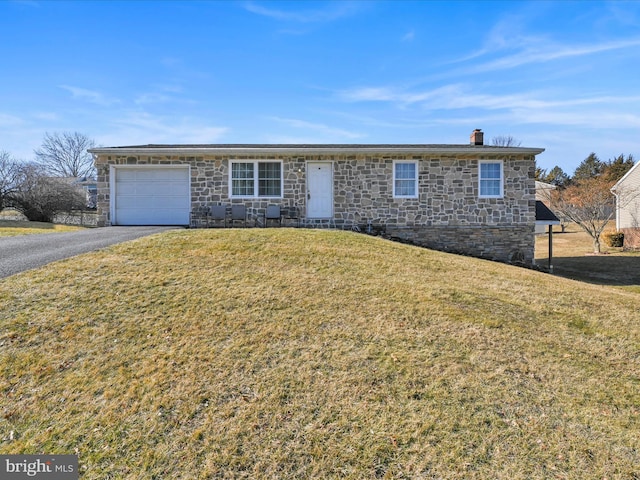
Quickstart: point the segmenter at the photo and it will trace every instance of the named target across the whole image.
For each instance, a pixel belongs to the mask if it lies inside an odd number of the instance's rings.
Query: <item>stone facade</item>
[[[462,153],[435,152],[403,154],[390,152],[381,154],[359,153],[282,154],[275,150],[268,153],[176,155],[97,153],[96,160],[98,175],[98,225],[110,225],[110,166],[135,165],[189,165],[191,178],[191,205],[193,211],[215,204],[243,203],[247,205],[250,216],[256,218],[271,204],[297,208],[305,224],[311,226],[331,225],[337,228],[350,228],[372,226],[383,229],[390,235],[434,248],[508,262],[513,261],[532,263],[534,247],[535,201],[534,173],[536,152],[511,153],[519,149],[510,149],[507,155],[471,151]],[[231,160],[282,161],[283,194],[281,199],[230,199],[229,170]],[[306,219],[307,162],[331,162],[333,174],[333,217],[327,221]],[[394,198],[393,193],[393,161],[418,161],[418,198]],[[503,198],[480,198],[479,193],[479,160],[498,160],[503,164],[504,194]]]

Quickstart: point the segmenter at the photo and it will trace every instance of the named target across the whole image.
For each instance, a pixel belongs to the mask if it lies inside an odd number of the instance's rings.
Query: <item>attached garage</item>
[[[111,225],[188,225],[190,212],[190,171],[189,166],[112,166],[111,177],[115,181],[111,183]]]

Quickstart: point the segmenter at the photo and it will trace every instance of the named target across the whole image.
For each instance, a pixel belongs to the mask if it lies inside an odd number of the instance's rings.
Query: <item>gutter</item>
[[[287,145],[261,146],[241,145],[235,146],[224,145],[220,146],[170,146],[166,147],[156,146],[110,147],[89,149],[88,152],[94,155],[114,155],[118,156],[133,155],[231,155],[254,154],[258,155],[277,154],[303,154],[307,155],[320,154],[379,154],[383,153],[396,154],[422,154],[426,153],[455,154],[537,155],[544,152],[544,148],[500,147],[481,146],[476,148],[467,146],[411,145],[402,146],[388,145],[376,145],[368,146],[364,145],[324,146]]]

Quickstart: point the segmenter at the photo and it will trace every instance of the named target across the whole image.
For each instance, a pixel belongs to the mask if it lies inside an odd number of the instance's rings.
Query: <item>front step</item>
[[[301,225],[306,228],[317,228],[336,229],[337,227],[334,219],[314,219],[303,218],[301,221]]]

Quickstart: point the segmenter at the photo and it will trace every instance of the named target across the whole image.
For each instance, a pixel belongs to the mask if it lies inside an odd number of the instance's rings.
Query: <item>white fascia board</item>
[[[627,177],[637,168],[639,168],[640,162],[637,162],[636,164],[632,166],[626,174],[619,180],[618,181],[610,190],[615,194],[615,193],[620,185],[623,184]]]
[[[419,154],[424,153],[481,155],[513,155],[518,154],[537,155],[543,152],[543,148],[524,148],[520,147],[508,148],[503,147],[497,148],[485,148],[475,149],[467,147],[450,147],[444,148],[436,146],[425,146],[421,147],[411,146],[404,147],[400,146],[351,147],[347,146],[335,147],[321,147],[287,146],[270,148],[260,147],[244,146],[240,147],[181,147],[158,148],[154,147],[144,148],[99,148],[89,149],[88,152],[97,155],[115,155],[119,156],[132,155],[184,155],[188,156],[199,155],[244,155],[303,154],[307,155],[322,154]]]

